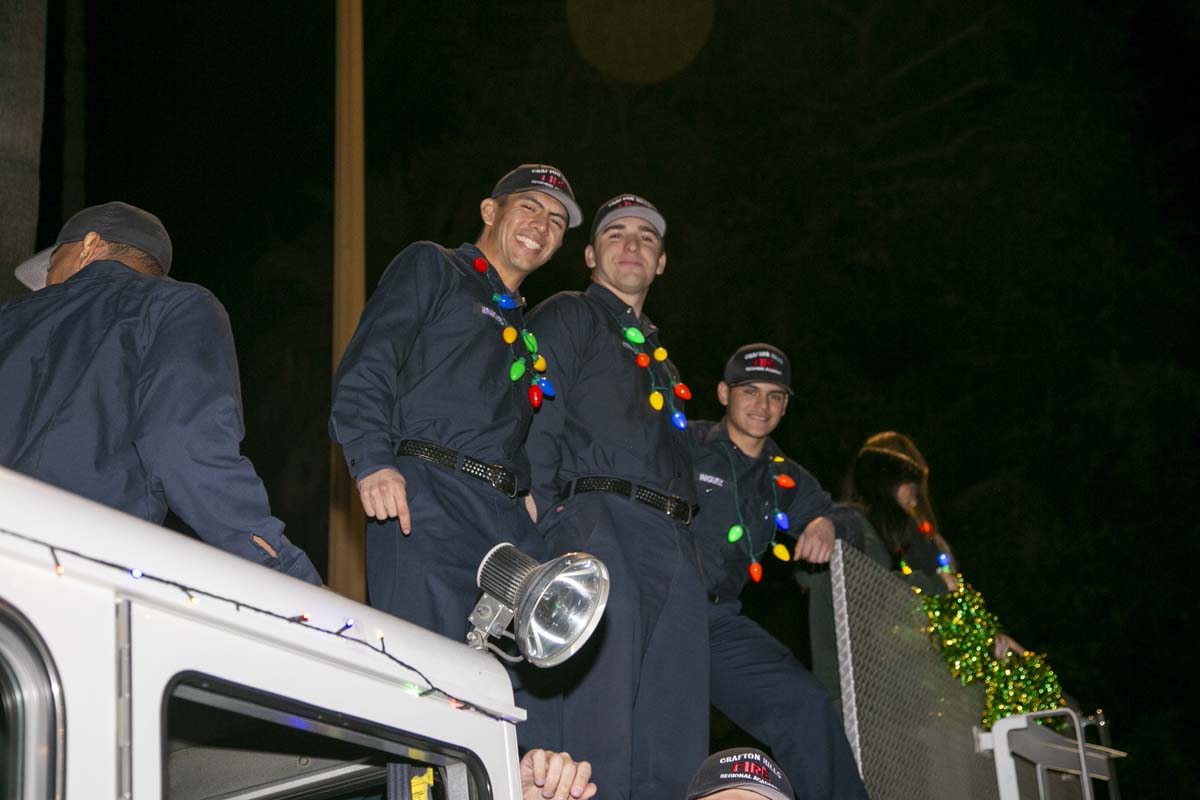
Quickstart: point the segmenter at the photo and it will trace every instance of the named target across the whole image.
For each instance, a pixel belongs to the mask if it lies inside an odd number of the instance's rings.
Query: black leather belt
[[[397,449],[397,455],[416,457],[465,474],[482,481],[511,498],[515,498],[518,493],[518,484],[516,476],[504,467],[496,464],[489,464],[462,454],[452,449],[424,441],[407,439],[401,441]]]
[[[623,479],[608,477],[583,477],[570,482],[561,494],[561,499],[565,500],[573,495],[591,492],[603,492],[621,495],[655,509],[688,526],[692,520],[695,509],[690,503],[678,497],[667,495]]]

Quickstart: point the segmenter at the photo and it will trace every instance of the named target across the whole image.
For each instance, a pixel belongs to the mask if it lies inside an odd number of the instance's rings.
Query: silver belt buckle
[[[515,498],[517,493],[517,482],[514,476],[512,479],[511,489],[505,488],[503,482],[506,476],[506,472],[503,466],[494,464],[489,466],[490,472],[489,479],[492,488],[503,493],[510,498]]]

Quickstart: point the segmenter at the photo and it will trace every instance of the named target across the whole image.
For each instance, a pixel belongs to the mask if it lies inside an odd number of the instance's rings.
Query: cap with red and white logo
[[[790,365],[787,357],[780,349],[765,343],[756,343],[740,347],[728,361],[724,370],[724,382],[731,387],[748,383],[762,382],[777,384],[786,390],[790,395],[795,393],[790,385]]]
[[[736,748],[715,753],[704,761],[689,783],[685,800],[697,800],[719,792],[731,789],[740,789],[753,792],[771,800],[795,800],[792,787],[781,769],[762,751],[752,748]]]

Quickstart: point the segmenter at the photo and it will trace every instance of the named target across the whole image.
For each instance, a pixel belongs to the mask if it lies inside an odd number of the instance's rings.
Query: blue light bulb
[[[514,309],[516,306],[515,300],[510,296],[506,294],[501,294],[496,301],[498,305],[501,309],[508,310]]]
[[[681,430],[685,430],[687,426],[687,421],[683,412],[677,410],[672,413],[671,420],[675,427]]]
[[[786,531],[790,528],[790,521],[788,516],[784,511],[776,510],[774,517],[775,524],[779,530]]]
[[[940,552],[937,559],[939,565],[944,567],[949,566],[950,562],[950,558],[948,554],[944,552]]]
[[[546,377],[539,377],[537,380],[538,384],[542,390],[545,397],[555,397],[555,390],[552,383]]]

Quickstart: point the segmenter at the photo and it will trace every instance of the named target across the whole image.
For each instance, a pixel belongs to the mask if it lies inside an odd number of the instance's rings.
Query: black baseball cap
[[[169,272],[172,259],[172,244],[168,234],[158,217],[134,206],[117,201],[86,208],[78,212],[65,223],[52,246],[41,251],[18,266],[14,272],[16,278],[35,291],[45,287],[53,252],[62,244],[83,240],[89,232],[95,232],[105,241],[129,245],[143,251],[155,259],[165,274]]]
[[[761,382],[777,384],[786,390],[790,395],[794,394],[790,381],[790,364],[786,355],[780,349],[765,343],[757,343],[742,346],[728,360],[724,370],[724,382],[731,387],[748,383]]]
[[[666,222],[664,217],[653,204],[641,197],[633,194],[621,194],[607,201],[596,212],[590,234],[589,240],[594,241],[597,234],[601,229],[606,220],[613,218],[632,217],[642,219],[650,223],[658,233],[660,237],[665,237],[666,229]]]
[[[572,189],[564,174],[553,166],[538,164],[523,164],[514,169],[501,178],[494,187],[491,198],[495,199],[510,194],[532,191],[547,194],[559,200],[566,207],[568,214],[568,228],[574,228],[580,225],[583,219],[581,209],[576,200]]]
[[[697,800],[721,791],[732,789],[740,789],[756,793],[770,800],[795,800],[792,788],[787,778],[775,762],[760,750],[752,748],[735,748],[718,752],[708,757],[702,764],[689,783],[685,800]]]

